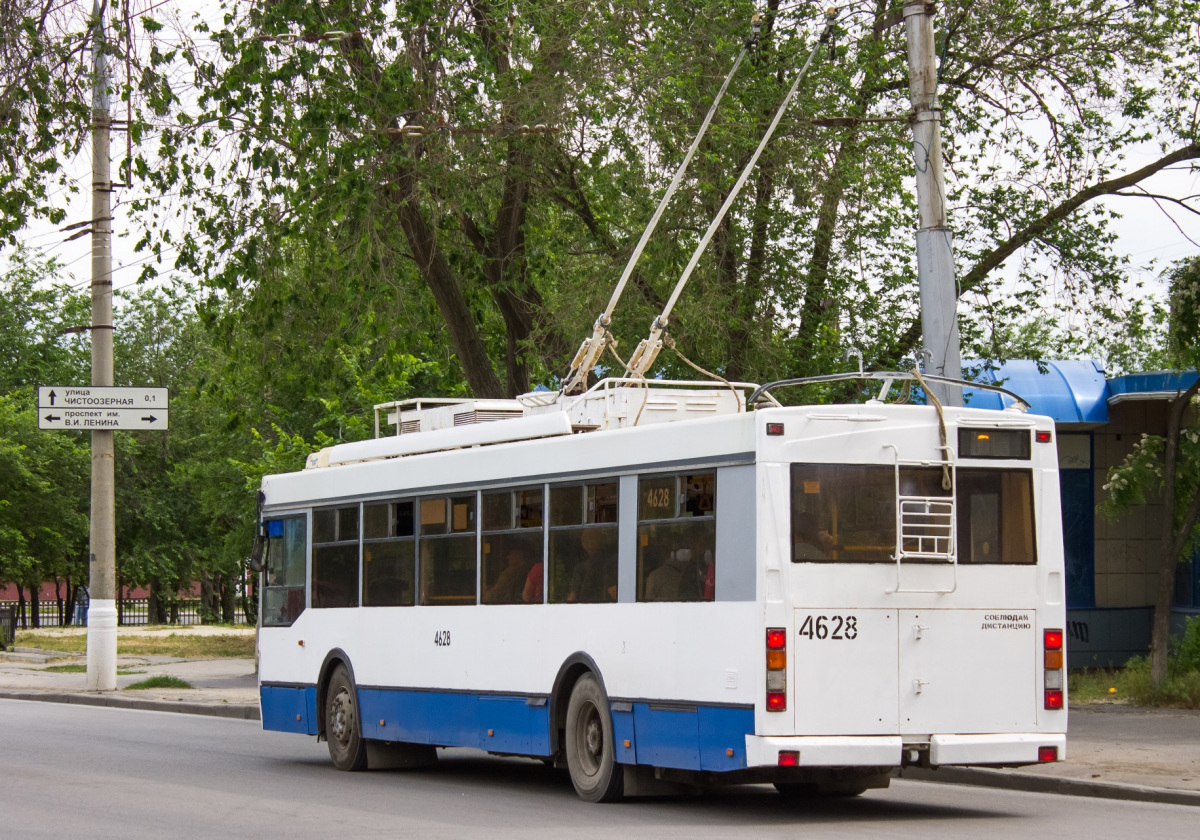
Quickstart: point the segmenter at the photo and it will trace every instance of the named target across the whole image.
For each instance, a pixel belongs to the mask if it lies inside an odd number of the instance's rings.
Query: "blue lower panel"
[[[724,771],[746,768],[745,736],[754,732],[754,712],[752,708],[740,708],[709,706],[700,706],[698,712],[700,759],[700,769],[708,771]]]
[[[315,686],[298,687],[260,686],[260,693],[263,729],[313,735],[317,734],[315,707]]]
[[[550,755],[548,707],[543,700],[528,700],[523,696],[499,695],[477,695],[462,693],[380,689],[359,689],[359,696],[362,712],[364,737],[371,739],[478,748],[496,752],[543,756]]]
[[[745,736],[754,732],[754,709],[719,706],[683,706],[634,703],[632,713],[636,762],[655,766],[718,772],[746,768]],[[622,735],[614,731],[618,744],[618,758],[622,761]],[[618,728],[618,715],[614,715],[614,730]]]
[[[364,688],[358,690],[364,738],[482,749],[494,752],[547,757],[551,754],[549,708],[545,698],[528,698],[522,695],[484,695],[455,692]],[[754,709],[719,706],[691,706],[637,702],[612,713],[617,760],[622,763],[718,772],[745,768],[745,735],[753,733]],[[264,729],[315,735],[317,731],[315,687],[262,686],[261,694]]]

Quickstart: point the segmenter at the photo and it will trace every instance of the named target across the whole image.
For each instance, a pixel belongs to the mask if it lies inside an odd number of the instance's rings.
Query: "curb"
[[[156,711],[250,720],[261,720],[258,705],[240,704],[225,704],[217,705],[124,697],[101,694],[19,691],[0,691],[0,699],[8,699]]]
[[[899,778],[927,782],[987,787],[1030,792],[1200,807],[1200,792],[1109,782],[1100,782],[1045,776],[994,769],[945,767],[933,769],[911,767],[902,769]]]

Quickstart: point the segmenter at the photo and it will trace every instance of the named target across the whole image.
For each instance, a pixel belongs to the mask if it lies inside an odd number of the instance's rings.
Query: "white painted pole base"
[[[88,627],[87,632],[87,662],[86,685],[87,690],[107,691],[116,689],[117,641],[117,623],[118,617],[115,599],[98,599],[93,598],[90,602],[87,614]]]

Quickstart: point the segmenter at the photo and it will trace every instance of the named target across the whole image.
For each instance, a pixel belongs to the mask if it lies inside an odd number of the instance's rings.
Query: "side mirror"
[[[250,570],[257,573],[263,571],[265,566],[263,559],[265,544],[265,540],[262,534],[256,534],[253,542],[251,554],[249,558],[249,566]]]

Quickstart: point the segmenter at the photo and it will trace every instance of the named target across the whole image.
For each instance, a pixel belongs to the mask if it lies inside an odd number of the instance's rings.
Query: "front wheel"
[[[325,729],[329,753],[333,764],[337,769],[345,771],[362,771],[368,767],[366,743],[361,734],[360,717],[355,688],[345,665],[338,665],[331,678],[326,692]]]
[[[623,766],[616,762],[612,723],[607,697],[594,675],[589,673],[581,676],[574,686],[569,700],[566,719],[565,740],[567,762],[572,782],[578,795],[584,800],[594,802],[607,802],[619,800],[623,793]]]

